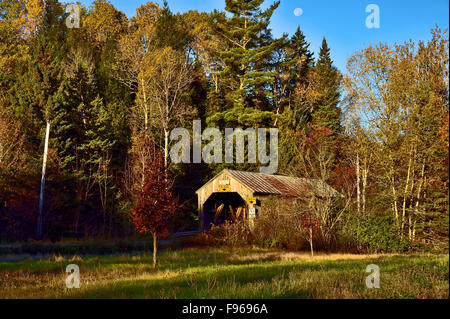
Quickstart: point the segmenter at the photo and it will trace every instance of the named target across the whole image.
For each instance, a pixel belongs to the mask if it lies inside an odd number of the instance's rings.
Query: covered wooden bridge
[[[327,197],[340,195],[337,191],[327,184],[319,180],[285,176],[265,174],[241,171],[228,170],[224,170],[196,191],[198,198],[198,209],[200,226],[200,230],[205,230],[210,229],[211,225],[218,225],[223,223],[227,220],[242,219],[252,221],[257,215],[263,205],[265,200],[272,196],[278,196],[290,200],[313,193],[321,197]]]

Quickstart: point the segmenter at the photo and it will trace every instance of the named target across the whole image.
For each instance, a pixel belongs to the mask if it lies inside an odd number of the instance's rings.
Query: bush
[[[247,223],[241,222],[243,221],[233,222],[228,221],[223,224],[218,226],[213,226],[210,231],[210,235],[215,239],[217,244],[227,245],[232,247],[241,246],[247,245],[252,243],[253,239],[252,233]]]
[[[310,250],[308,233],[309,229],[302,226],[302,211],[295,201],[290,202],[276,198],[270,198],[264,201],[263,208],[255,220],[254,226],[251,230],[247,223],[239,222],[235,223],[229,222],[219,226],[214,226],[207,235],[209,240],[215,244],[234,246],[253,245],[263,248],[276,248],[300,251],[306,251]],[[411,243],[405,238],[401,239],[397,232],[394,219],[389,215],[372,213],[364,216],[350,216],[346,222],[340,222],[327,240],[323,235],[319,224],[314,231],[313,241],[314,251],[336,251],[373,253],[388,252],[405,252],[412,249]]]
[[[255,245],[264,248],[282,248],[292,250],[298,250],[309,249],[309,245],[305,238],[303,230],[301,226],[300,215],[290,204],[284,201],[273,198],[264,201],[264,208],[255,220],[253,229],[250,228],[248,224],[241,221],[233,223],[228,221],[224,224],[212,227],[208,234],[213,238],[217,244],[232,246]]]
[[[411,249],[411,244],[405,237],[403,241],[397,232],[394,219],[390,216],[382,215],[370,214],[366,216],[361,216],[348,222],[344,227],[342,235],[343,240],[349,244],[357,245],[357,249],[372,253],[387,252],[404,252]]]
[[[305,239],[304,230],[301,226],[301,216],[300,214],[291,203],[282,200],[271,198],[264,202],[264,207],[255,222],[255,226],[253,232],[255,244],[261,247],[268,248],[282,248],[292,250],[299,250],[306,249],[310,246]]]

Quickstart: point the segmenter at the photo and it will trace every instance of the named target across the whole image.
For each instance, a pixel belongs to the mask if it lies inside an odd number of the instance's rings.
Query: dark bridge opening
[[[246,203],[238,193],[228,192],[222,193],[213,193],[204,204],[204,226],[205,230],[209,230],[212,225],[220,225],[228,221],[233,221],[237,219],[245,219],[246,213]]]

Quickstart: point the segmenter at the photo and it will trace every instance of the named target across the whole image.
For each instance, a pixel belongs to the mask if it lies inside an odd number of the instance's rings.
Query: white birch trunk
[[[169,133],[168,129],[164,129],[164,163],[166,171],[168,167],[169,147]]]
[[[357,154],[356,165],[357,184],[357,207],[358,217],[361,211],[361,198],[360,181],[361,177],[360,170],[360,158],[359,154]]]
[[[43,208],[44,196],[45,183],[46,175],[46,168],[48,152],[48,146],[50,131],[50,122],[47,121],[45,140],[43,159],[42,173],[41,182],[40,194],[39,209],[39,213],[37,227],[37,237],[38,239],[42,239]]]

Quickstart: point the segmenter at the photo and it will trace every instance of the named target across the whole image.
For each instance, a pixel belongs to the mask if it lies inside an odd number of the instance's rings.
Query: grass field
[[[346,255],[342,254],[320,255],[312,259],[306,254],[281,252],[257,249],[201,249],[192,248],[174,251],[165,251],[160,254],[160,266],[156,272],[151,266],[151,256],[145,254],[109,256],[63,257],[59,256],[45,257],[20,261],[0,261],[0,298],[189,298],[193,299],[200,298],[449,298],[449,255],[421,255]],[[65,283],[66,276],[65,269],[68,264],[77,264],[80,269],[81,285],[80,289],[67,289]],[[370,264],[377,264],[380,269],[380,289],[368,289],[365,284],[366,268]]]

